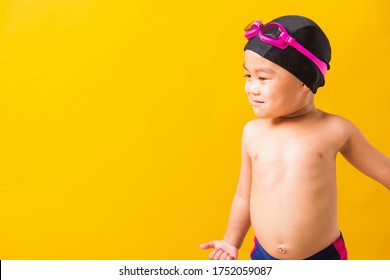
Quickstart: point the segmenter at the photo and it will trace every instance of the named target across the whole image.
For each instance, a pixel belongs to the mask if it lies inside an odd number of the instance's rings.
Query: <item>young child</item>
[[[362,172],[381,183],[390,190],[390,159],[370,145],[356,126],[344,118],[324,112],[314,106],[314,94],[325,82],[325,74],[331,58],[331,49],[328,39],[318,25],[308,18],[297,16],[284,16],[264,25],[259,21],[255,22],[245,31],[248,42],[245,47],[244,66],[246,81],[245,88],[250,103],[258,119],[248,122],[244,129],[242,139],[242,161],[238,185],[232,204],[227,228],[223,240],[201,244],[201,249],[213,249],[209,256],[210,259],[237,259],[238,251],[251,224],[256,235],[254,248],[251,254],[251,259],[347,259],[347,252],[337,221],[336,156],[339,152],[353,165]]]

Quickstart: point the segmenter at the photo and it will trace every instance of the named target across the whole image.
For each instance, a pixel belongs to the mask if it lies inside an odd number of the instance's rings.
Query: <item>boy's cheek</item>
[[[250,86],[247,82],[244,87],[245,92],[246,92],[248,95],[249,91]]]

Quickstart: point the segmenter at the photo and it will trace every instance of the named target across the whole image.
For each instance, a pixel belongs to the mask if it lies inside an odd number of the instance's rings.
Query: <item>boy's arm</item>
[[[356,126],[349,122],[346,130],[348,134],[346,142],[341,152],[344,157],[354,166],[359,170],[368,176],[374,179],[382,184],[390,191],[390,158],[379,151],[375,148],[369,143],[361,132]]]
[[[238,250],[241,246],[248,230],[250,226],[250,214],[249,210],[251,181],[251,161],[249,155],[248,155],[246,146],[248,134],[248,125],[246,125],[243,132],[241,148],[241,165],[239,178],[235,195],[232,204],[229,217],[228,224],[223,241],[214,241],[201,245],[202,250],[211,248],[215,249],[210,254],[210,259],[236,259]]]
[[[245,126],[243,133],[241,148],[241,165],[239,178],[235,195],[232,204],[227,228],[224,236],[224,240],[235,247],[240,248],[246,235],[251,223],[250,220],[250,199],[252,176],[251,160],[247,150],[248,134],[250,134],[250,123]]]

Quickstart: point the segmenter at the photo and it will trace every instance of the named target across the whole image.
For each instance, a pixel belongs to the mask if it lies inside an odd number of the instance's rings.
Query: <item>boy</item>
[[[246,79],[245,89],[250,103],[258,119],[249,122],[244,129],[242,139],[242,160],[238,184],[231,208],[227,229],[223,240],[201,244],[202,249],[213,249],[209,256],[210,259],[237,259],[238,251],[251,224],[256,235],[254,248],[251,254],[251,259],[347,259],[347,253],[337,220],[336,157],[338,151],[353,165],[365,174],[381,183],[390,190],[390,159],[370,145],[356,126],[344,118],[323,112],[314,106],[314,94],[325,82],[325,74],[329,67],[331,52],[329,41],[318,25],[308,18],[297,16],[286,16],[275,19],[272,23],[264,25],[259,21],[253,23],[246,31],[248,42],[245,47],[245,60],[244,67]]]

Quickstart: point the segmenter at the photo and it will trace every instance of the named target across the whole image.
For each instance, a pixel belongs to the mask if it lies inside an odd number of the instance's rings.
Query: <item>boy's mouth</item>
[[[263,101],[259,101],[250,99],[250,104],[253,106],[259,106],[265,102]]]

